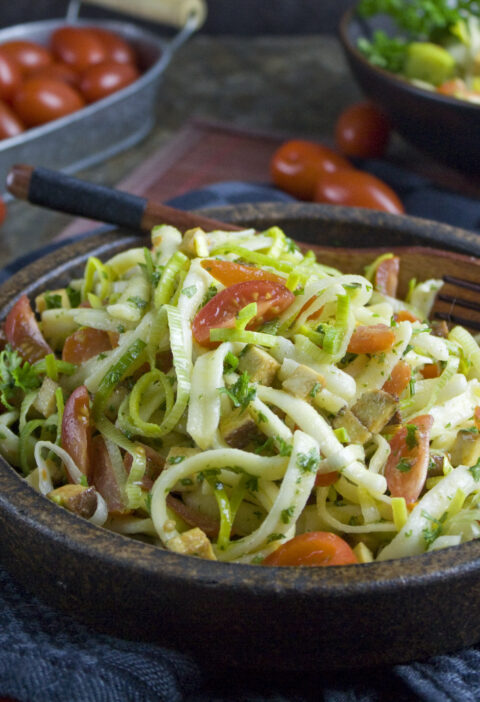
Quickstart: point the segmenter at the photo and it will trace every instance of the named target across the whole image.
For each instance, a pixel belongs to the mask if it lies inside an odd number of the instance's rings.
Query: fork
[[[150,231],[155,224],[166,223],[183,230],[195,227],[201,227],[207,230],[220,229],[232,231],[242,229],[237,225],[212,219],[194,212],[186,212],[121,191],[90,183],[52,170],[24,165],[15,165],[7,175],[7,187],[15,197],[43,207],[136,230]],[[302,249],[313,249],[322,262],[348,273],[362,273],[365,267],[381,253],[390,252],[400,256],[401,262],[399,285],[399,295],[404,296],[408,289],[408,282],[413,278],[424,280],[442,275],[444,284],[436,297],[431,313],[432,318],[446,321],[450,325],[460,324],[474,331],[480,331],[480,275],[480,259],[462,254],[434,248],[417,246],[365,248],[352,248],[324,246],[299,242]]]

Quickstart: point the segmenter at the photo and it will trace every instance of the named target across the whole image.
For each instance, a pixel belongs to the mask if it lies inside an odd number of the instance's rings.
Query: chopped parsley
[[[181,293],[189,298],[193,297],[193,295],[197,292],[197,288],[194,284],[185,288],[181,291]]]
[[[74,308],[78,307],[81,301],[81,295],[80,291],[68,286],[66,289],[66,291],[71,307]]]
[[[409,472],[412,468],[413,462],[406,458],[402,458],[396,466],[397,470],[403,473]]]
[[[272,533],[268,535],[267,540],[266,538],[267,543],[270,543],[274,541],[275,541],[286,538],[285,537],[285,535],[280,533]]]
[[[424,510],[422,510],[421,515],[430,522],[430,526],[425,527],[422,531],[423,536],[426,543],[428,545],[432,544],[441,534],[443,528],[443,524],[447,517],[447,511],[438,519],[430,515]]]
[[[475,465],[469,467],[469,471],[470,471],[476,483],[480,481],[480,458],[479,458]]]
[[[185,460],[185,456],[181,455],[176,455],[178,456],[172,456],[168,458],[168,463],[171,464],[178,464]]]
[[[406,439],[406,443],[407,447],[411,450],[417,446],[418,446],[418,427],[413,424],[407,424],[406,427],[407,432]]]
[[[62,296],[57,293],[50,293],[46,292],[44,296],[45,303],[46,305],[46,309],[55,309],[62,308]]]
[[[23,360],[21,356],[8,344],[0,354],[0,400],[7,409],[13,410],[12,402],[15,398],[20,390],[25,393],[38,388],[41,384],[41,380],[37,371],[29,362]]]
[[[291,504],[291,506],[281,511],[281,519],[284,524],[289,524],[293,516],[295,510],[295,506]]]
[[[219,388],[219,391],[228,395],[235,408],[241,407],[243,412],[256,396],[256,387],[249,385],[250,377],[247,371],[245,370],[235,383],[228,388]]]
[[[321,389],[322,387],[321,383],[317,382],[315,382],[312,388],[309,393],[309,397],[314,398]]]
[[[127,299],[127,301],[131,303],[134,306],[141,310],[142,310],[148,305],[147,301],[143,299],[138,296],[132,296]]]
[[[319,456],[317,451],[313,447],[307,454],[303,453],[298,453],[297,458],[297,465],[303,473],[312,472],[312,473],[316,472],[319,464]]]

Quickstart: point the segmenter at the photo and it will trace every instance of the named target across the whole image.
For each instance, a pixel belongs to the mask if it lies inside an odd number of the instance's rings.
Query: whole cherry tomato
[[[33,42],[22,40],[12,40],[1,45],[1,51],[3,55],[6,55],[15,60],[24,76],[27,76],[36,70],[51,63],[53,60],[51,53],[44,47]]]
[[[321,174],[317,179],[313,198],[315,202],[358,207],[384,211],[395,214],[404,214],[404,208],[400,200],[393,190],[382,181],[374,176],[363,171],[350,169]]]
[[[0,139],[6,139],[18,135],[24,131],[24,126],[20,120],[10,107],[0,99]]]
[[[292,140],[284,143],[277,149],[273,155],[270,166],[272,180],[277,187],[300,199],[309,200],[313,198],[317,177],[322,173],[330,173],[342,169],[352,169],[351,164],[339,154],[325,146],[313,142],[302,140]]]
[[[136,64],[136,55],[132,46],[126,41],[114,33],[102,28],[96,27],[88,27],[89,31],[93,33],[102,43],[107,55],[107,60],[111,60],[123,64],[128,63],[134,65]]]
[[[133,65],[125,63],[119,63],[112,61],[106,61],[89,67],[82,75],[79,87],[87,102],[93,102],[105,97],[125,87],[135,81],[139,76],[139,72]]]
[[[14,59],[6,53],[2,53],[0,46],[0,99],[10,101],[16,91],[20,85],[22,80],[22,74],[19,66],[15,59]]]
[[[340,114],[335,126],[335,139],[337,147],[345,156],[363,158],[374,158],[382,156],[388,144],[391,129],[389,119],[381,110],[371,103],[367,102],[360,102],[349,107]]]
[[[26,295],[22,295],[14,305],[6,317],[4,330],[8,342],[21,356],[25,360],[32,363],[44,357],[48,354],[53,353],[52,350],[42,335],[29,301]]]
[[[56,58],[70,66],[79,72],[86,70],[89,66],[99,63],[107,59],[107,52],[101,40],[91,31],[87,29],[78,27],[66,26],[58,29],[53,32],[50,41],[51,49]]]
[[[236,317],[241,309],[255,301],[257,305],[257,314],[247,328],[251,329],[278,316],[282,312],[294,301],[295,297],[291,291],[283,285],[272,281],[262,280],[251,280],[244,282],[238,283],[222,290],[216,295],[198,312],[193,321],[192,330],[195,340],[202,346],[215,346],[216,344],[210,341],[210,330],[216,328],[234,328]]]
[[[90,420],[90,398],[86,387],[83,384],[74,390],[68,399],[65,405],[62,420],[61,437],[62,447],[72,458],[81,472],[86,476],[89,481],[92,477],[92,468],[90,458],[91,434],[92,432]]]
[[[324,566],[347,565],[359,562],[351,548],[342,538],[330,532],[307,532],[297,536],[286,542],[263,560],[263,565],[276,566]]]
[[[83,107],[85,102],[82,96],[70,86],[62,81],[50,79],[32,78],[26,81],[16,93],[13,103],[14,109],[27,126],[37,126],[67,115]]]
[[[73,68],[64,63],[59,61],[55,61],[47,66],[42,67],[32,73],[30,77],[59,80],[68,84],[72,87],[77,87],[79,82],[79,75]]]

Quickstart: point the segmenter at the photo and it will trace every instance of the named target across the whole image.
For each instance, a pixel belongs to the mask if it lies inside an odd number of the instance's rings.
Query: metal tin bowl
[[[182,556],[103,530],[62,509],[34,491],[4,460],[0,460],[0,553],[3,562],[19,582],[48,602],[98,629],[136,640],[151,640],[190,651],[218,668],[232,664],[243,668],[333,670],[408,661],[464,647],[480,639],[480,541],[406,559],[353,566],[322,568],[275,568],[215,562]],[[310,243],[331,246],[431,246],[465,254],[480,254],[478,237],[443,224],[366,210],[297,203],[293,204],[248,205],[210,210],[208,215],[261,229],[277,223],[291,236]],[[24,292],[31,296],[80,274],[88,254],[107,257],[140,241],[139,237],[116,231],[103,233],[66,246],[27,267],[0,286],[0,313],[3,317],[15,298]]]
[[[30,163],[72,173],[106,159],[138,142],[153,128],[156,118],[155,110],[158,90],[162,75],[170,61],[174,52],[186,35],[179,34],[172,40],[167,40],[131,23],[115,21],[79,20],[75,25],[82,26],[96,25],[114,32],[128,41],[135,48],[142,74],[134,83],[111,95],[71,114],[38,127],[32,128],[15,137],[0,141],[0,183],[4,184],[9,170],[16,163]],[[47,46],[51,33],[67,23],[63,18],[24,24],[0,30],[0,45],[6,41],[23,39]]]
[[[374,18],[366,20],[357,16],[354,9],[350,9],[344,15],[340,24],[340,39],[349,65],[355,78],[365,94],[387,113],[395,129],[409,142],[438,161],[462,171],[476,173],[480,173],[480,105],[478,105],[417,87],[405,79],[371,64],[357,48],[359,37],[370,37],[375,29],[385,28],[383,18]]]

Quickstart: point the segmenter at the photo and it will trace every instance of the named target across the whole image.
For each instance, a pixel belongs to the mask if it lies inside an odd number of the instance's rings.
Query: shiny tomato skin
[[[48,49],[36,43],[24,40],[12,40],[1,45],[0,50],[3,55],[7,55],[15,61],[24,77],[29,76],[32,72],[51,63],[53,59],[52,55]]]
[[[16,60],[7,53],[3,53],[0,46],[0,99],[10,101],[23,80],[22,73],[19,65]]]
[[[118,478],[113,467],[105,442],[101,434],[97,434],[92,440],[91,445],[91,456],[93,476],[92,481],[95,487],[105,500],[109,513],[120,514],[124,514],[128,512],[125,495],[119,483]]]
[[[201,261],[201,266],[223,285],[228,286],[241,282],[252,280],[268,280],[283,284],[285,283],[285,279],[275,273],[261,269],[256,267],[218,259],[205,259]]]
[[[340,170],[330,173],[322,173],[317,179],[313,198],[315,202],[337,205],[359,207],[383,211],[395,214],[404,214],[404,208],[400,200],[393,190],[382,181],[374,176],[363,171],[350,169],[351,170]]]
[[[339,154],[320,144],[304,140],[291,140],[282,144],[275,152],[271,160],[270,169],[273,182],[277,187],[302,200],[311,200],[314,194],[316,181],[320,173],[330,173],[337,170],[352,169],[351,164]]]
[[[6,318],[4,328],[8,343],[19,353],[24,360],[33,363],[49,354],[52,350],[44,338],[41,332],[28,299],[26,295],[22,295],[13,306]]]
[[[88,30],[100,40],[106,52],[106,60],[111,60],[123,64],[129,64],[136,65],[137,60],[135,51],[129,43],[116,34],[108,30],[98,27],[88,27]]]
[[[37,78],[29,78],[21,87],[16,94],[13,103],[14,109],[26,125],[32,127],[40,125],[70,114],[84,107],[85,102],[82,96],[72,87],[60,80]]]
[[[380,158],[386,150],[389,141],[391,129],[390,122],[386,114],[370,102],[361,102],[350,106],[341,113],[335,125],[335,139],[336,145],[340,152],[348,157],[367,158]]]
[[[293,303],[295,295],[283,285],[271,281],[255,280],[235,284],[221,291],[199,310],[193,321],[192,330],[195,340],[202,346],[215,347],[216,343],[210,341],[210,330],[216,328],[234,328],[236,316],[241,309],[253,302],[257,302],[257,315],[248,326],[249,330],[276,317]]]
[[[103,352],[111,350],[113,347],[109,333],[103,330],[99,330],[89,327],[84,327],[77,330],[66,339],[62,351],[62,359],[70,363],[79,364]]]
[[[396,337],[392,329],[386,325],[381,323],[374,325],[359,325],[354,329],[347,348],[348,352],[358,354],[372,354],[379,353],[390,350],[395,342]]]
[[[403,497],[407,504],[413,504],[419,496],[423,488],[427,476],[429,461],[429,453],[430,433],[434,420],[432,416],[427,414],[419,416],[407,422],[406,426],[402,426],[396,433],[389,442],[391,451],[385,467],[385,477],[387,481],[387,485],[392,497]],[[407,427],[412,424],[417,428],[413,443],[409,447]],[[398,466],[404,458],[410,465],[405,464],[405,469],[400,470]]]
[[[8,104],[1,100],[0,101],[0,139],[7,139],[16,136],[24,131],[25,127],[15,113]]]
[[[66,83],[72,87],[77,88],[79,81],[79,75],[75,70],[63,62],[56,61],[48,65],[40,68],[32,73],[30,77],[51,79],[58,80]]]
[[[358,563],[358,560],[349,545],[340,537],[330,532],[307,532],[296,536],[283,544],[263,560],[263,565],[276,566],[325,566],[346,565]]]
[[[88,103],[94,102],[122,89],[135,81],[140,75],[138,71],[133,65],[126,63],[118,63],[110,60],[89,67],[82,75],[79,88]]]
[[[92,464],[90,456],[92,428],[90,418],[90,401],[88,389],[83,385],[76,388],[72,393],[65,404],[62,420],[61,437],[61,446],[71,457],[81,472],[86,475],[89,483],[92,477]]]
[[[107,52],[101,40],[92,32],[88,29],[79,27],[65,26],[54,31],[51,37],[50,42],[52,51],[56,58],[70,66],[78,72],[82,72],[90,66],[103,61],[107,59]]]

